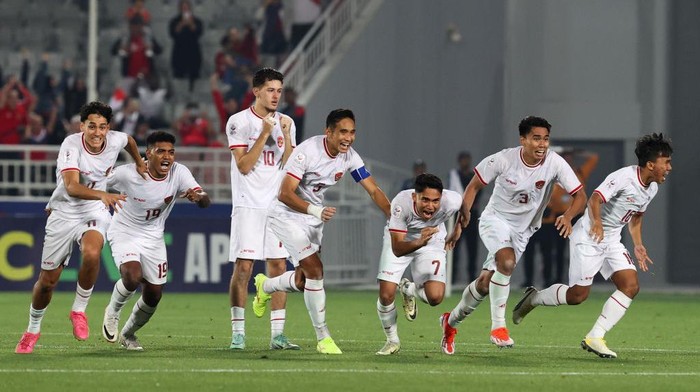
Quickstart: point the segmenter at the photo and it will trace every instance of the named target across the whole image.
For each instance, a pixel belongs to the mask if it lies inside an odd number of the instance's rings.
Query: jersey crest
[[[279,148],[282,148],[284,144],[284,138],[282,136],[278,136],[277,140],[277,144]]]
[[[535,183],[536,188],[538,189],[542,189],[544,187],[545,183],[545,181],[541,180]]]
[[[343,174],[343,172],[337,172],[334,177],[336,182],[340,180],[342,178]]]

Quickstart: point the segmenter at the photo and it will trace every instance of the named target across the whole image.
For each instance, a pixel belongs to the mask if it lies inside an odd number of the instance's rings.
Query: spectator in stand
[[[80,121],[80,116],[81,115],[77,114],[73,116],[72,116],[69,121],[63,121],[63,124],[66,132],[66,136],[68,136],[72,134],[81,132],[80,127],[81,122]]]
[[[281,107],[280,112],[292,118],[296,127],[296,145],[299,145],[304,140],[303,136],[305,115],[305,108],[297,104],[297,92],[292,88],[286,88],[284,91],[284,105]]]
[[[287,40],[284,33],[284,29],[282,19],[282,12],[283,6],[280,0],[265,0],[262,7],[263,16],[262,39],[260,50],[262,55],[261,61],[263,66],[267,66],[277,68],[281,62],[281,57],[286,53],[288,44]]]
[[[37,102],[34,111],[43,117],[46,122],[54,107],[58,106],[59,90],[58,80],[48,73],[48,62],[50,57],[49,53],[42,53],[40,62],[32,84],[32,88],[37,97]]]
[[[121,37],[114,43],[111,49],[112,55],[119,55],[122,59],[122,67],[121,71],[122,75],[125,79],[124,84],[125,91],[129,91],[135,79],[140,75],[146,76],[155,69],[154,61],[154,56],[159,55],[162,51],[162,47],[152,35],[146,32],[142,18],[137,15],[132,18],[129,22],[129,32],[128,36]]]
[[[260,62],[259,59],[259,51],[255,28],[250,24],[246,24],[244,27],[244,34],[241,44],[235,48],[237,53],[250,63],[251,67],[258,67]]]
[[[294,0],[292,3],[293,19],[291,31],[290,47],[292,51],[311,28],[320,15],[321,11],[321,0]]]
[[[123,109],[115,114],[111,123],[113,126],[113,130],[119,131],[133,137],[137,134],[137,130],[141,124],[147,123],[145,117],[140,112],[140,103],[137,98],[129,97],[124,101]]]
[[[173,41],[173,45],[171,59],[171,66],[174,78],[179,79],[187,79],[189,82],[189,92],[193,91],[195,81],[199,76],[202,60],[202,54],[199,40],[203,33],[203,25],[201,20],[194,16],[190,0],[181,0],[179,3],[179,13],[169,22],[169,33]]]
[[[0,144],[20,144],[22,137],[24,128],[27,123],[27,115],[34,109],[35,98],[25,85],[14,76],[10,76],[0,92]]]
[[[239,111],[239,106],[235,97],[230,94],[223,95],[219,85],[218,73],[213,73],[210,78],[210,82],[212,97],[219,119],[220,129],[220,134],[226,134],[226,124],[230,116],[231,116]]]
[[[144,77],[139,77],[133,87],[132,96],[138,97],[140,104],[140,112],[148,123],[150,128],[157,129],[168,128],[169,124],[165,119],[163,113],[166,102],[170,99],[172,90],[169,86],[169,82],[166,87],[161,87],[161,78],[157,72],[152,72]],[[135,139],[139,140],[134,136]]]
[[[173,127],[179,136],[182,146],[197,146],[202,147],[210,145],[210,139],[214,133],[205,113],[200,111],[198,103],[190,102],[186,106],[180,117],[174,122]]]
[[[414,189],[415,180],[419,175],[427,172],[427,167],[426,163],[422,160],[418,159],[413,164],[413,176],[404,180],[401,186],[401,190]]]
[[[63,119],[69,120],[75,115],[79,113],[80,109],[87,101],[87,86],[84,77],[76,75],[72,72],[72,63],[70,59],[66,59],[63,65],[60,85],[60,89],[63,93]]]
[[[40,145],[49,144],[52,139],[59,110],[55,106],[49,115],[49,119],[45,126],[43,117],[35,113],[28,114],[28,121],[23,140],[23,144],[31,144]],[[45,166],[39,167],[30,167],[30,181],[33,183],[39,183],[44,184],[52,182],[51,173],[55,170],[51,170]],[[30,156],[31,161],[46,160],[48,154],[44,151],[31,151]],[[31,190],[32,196],[50,196],[52,192],[51,188],[42,191],[38,190]]]
[[[145,4],[145,0],[131,0],[131,6],[127,9],[126,13],[126,17],[127,21],[129,21],[136,16],[140,17],[145,25],[150,25],[151,20],[151,16],[150,12],[146,9]]]

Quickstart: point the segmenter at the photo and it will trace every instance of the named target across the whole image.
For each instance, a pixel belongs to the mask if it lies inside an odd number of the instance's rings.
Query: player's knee
[[[122,271],[122,282],[127,290],[132,291],[137,289],[142,279],[142,274],[140,270],[132,269]]]
[[[94,246],[85,246],[81,251],[82,258],[82,262],[88,266],[98,266],[99,264],[101,253],[101,248]]]
[[[58,282],[58,279],[51,279],[43,277],[39,277],[41,278],[35,284],[39,292],[43,294],[50,293],[54,290]]]
[[[438,296],[437,295],[435,296],[428,296],[428,304],[433,307],[439,305],[443,301],[443,297],[442,295]]]
[[[617,289],[624,293],[627,297],[631,299],[635,297],[638,294],[639,290],[639,286],[637,282],[634,282],[627,284],[623,287]]]
[[[566,297],[566,301],[568,305],[577,305],[583,303],[588,297],[589,291],[587,290],[583,291],[569,290],[567,293]]]

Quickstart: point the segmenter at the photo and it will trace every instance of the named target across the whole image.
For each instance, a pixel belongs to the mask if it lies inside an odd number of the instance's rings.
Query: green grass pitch
[[[0,298],[0,391],[128,391],[312,391],[508,391],[670,391],[697,390],[700,379],[700,300],[697,294],[662,294],[640,293],[621,322],[606,337],[609,347],[618,353],[618,359],[602,359],[581,349],[580,341],[597,317],[609,292],[595,292],[583,305],[554,308],[537,308],[518,327],[508,321],[515,348],[499,349],[488,342],[490,322],[488,299],[459,327],[455,356],[441,354],[438,316],[458,303],[459,292],[434,308],[419,303],[418,319],[411,323],[404,318],[399,303],[399,333],[403,347],[398,355],[380,357],[373,354],[383,345],[384,337],[375,309],[376,292],[329,289],[327,293],[327,320],[334,338],[344,353],[338,356],[324,356],[315,352],[315,336],[300,292],[289,295],[285,335],[303,347],[301,351],[269,351],[269,313],[257,320],[249,306],[247,313],[247,350],[239,352],[230,351],[230,314],[227,294],[185,294],[165,293],[155,317],[137,334],[145,350],[141,352],[128,352],[103,340],[100,333],[103,310],[109,298],[107,293],[93,294],[88,311],[91,334],[86,342],[73,340],[68,314],[73,293],[56,293],[42,324],[42,337],[32,355],[16,355],[13,350],[27,323],[30,293],[1,293]],[[512,290],[509,311],[519,299],[521,291]],[[133,303],[133,298],[122,314],[122,326]]]

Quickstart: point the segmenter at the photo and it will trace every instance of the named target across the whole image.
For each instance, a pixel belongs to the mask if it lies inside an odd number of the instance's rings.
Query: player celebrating
[[[230,258],[235,263],[229,289],[231,312],[232,338],[230,348],[240,350],[245,349],[245,306],[254,260],[267,259],[268,274],[278,276],[286,271],[286,259],[289,255],[267,224],[267,210],[276,195],[283,173],[280,168],[284,166],[294,147],[296,128],[291,118],[276,112],[282,91],[283,75],[272,68],[263,68],[253,76],[253,91],[256,97],[254,106],[235,114],[228,120],[226,128],[232,156],[231,175],[233,212],[232,210]],[[271,324],[270,349],[299,349],[298,345],[291,343],[284,335],[286,292],[275,293],[272,299],[270,320]]]
[[[376,205],[389,217],[390,204],[385,194],[376,184],[361,158],[351,146],[355,139],[355,118],[353,112],[347,109],[335,109],[327,116],[325,134],[309,138],[298,146],[285,168],[287,174],[282,181],[278,198],[270,207],[269,222],[274,233],[279,237],[291,256],[295,269],[272,279],[260,273],[255,278],[256,296],[253,302],[253,309],[257,317],[262,316],[272,293],[280,291],[289,292],[304,290],[304,300],[317,336],[317,351],[323,354],[342,354],[331,336],[325,320],[326,298],[323,282],[323,265],[318,253],[321,245],[323,224],[331,219],[337,210],[333,207],[323,206],[325,191],[340,180],[346,171],[350,171],[354,180],[362,185]]]
[[[73,327],[73,335],[78,340],[86,340],[90,333],[85,311],[99,271],[100,256],[110,218],[109,207],[121,208],[125,195],[106,193],[107,178],[121,150],[125,149],[134,160],[136,172],[141,176],[147,169],[139,154],[136,143],[132,137],[120,132],[110,130],[112,108],[97,100],[83,106],[80,111],[80,133],[67,136],[61,144],[56,169],[57,185],[47,206],[48,217],[42,255],[41,271],[33,289],[28,327],[14,351],[20,354],[32,353],[35,345],[39,338],[41,322],[61,273],[69,261],[75,240],[80,246],[82,261],[79,272],[75,298],[69,317]]]
[[[479,221],[479,234],[489,253],[479,277],[467,286],[458,305],[450,313],[446,313],[440,318],[443,329],[442,351],[450,355],[454,353],[454,337],[457,331],[455,327],[475,309],[486,295],[490,295],[491,315],[492,323],[490,341],[499,347],[511,347],[515,344],[506,327],[505,316],[507,300],[509,295],[511,275],[531,236],[540,227],[542,217],[549,200],[554,182],[559,183],[574,199],[567,211],[556,219],[555,226],[561,236],[567,237],[572,230],[571,219],[583,210],[586,200],[582,185],[573,170],[561,156],[548,149],[551,126],[544,118],[528,116],[519,123],[520,147],[505,149],[482,160],[475,169],[476,174],[465,189],[461,223],[464,228],[470,220],[470,212],[476,193],[495,180],[494,191]]]
[[[604,336],[623,317],[639,290],[637,271],[629,253],[621,242],[621,229],[627,224],[634,246],[634,253],[641,270],[646,272],[652,263],[643,244],[641,233],[643,214],[658,191],[658,184],[663,183],[671,170],[671,157],[673,150],[670,141],[661,134],[654,133],[640,138],[637,142],[635,152],[638,159],[638,165],[624,167],[608,175],[601,185],[595,189],[587,204],[586,214],[576,223],[570,238],[570,254],[569,285],[555,284],[539,292],[531,286],[513,310],[513,322],[518,325],[528,313],[538,305],[551,306],[580,304],[587,299],[594,276],[599,272],[606,279],[611,279],[617,289],[605,303],[601,313],[594,325],[581,343],[582,348],[603,358],[616,358],[617,354],[607,347]]]
[[[145,325],[155,312],[162,295],[162,289],[167,280],[168,262],[163,234],[165,222],[173,207],[178,196],[188,199],[202,208],[210,206],[210,199],[195,180],[187,167],[175,162],[175,137],[168,133],[160,131],[148,135],[146,152],[148,173],[146,180],[137,176],[128,164],[115,169],[109,180],[109,186],[120,191],[128,197],[122,212],[114,217],[108,232],[108,236],[114,260],[121,273],[121,279],[116,282],[110,301],[105,310],[102,331],[103,337],[110,342],[119,340],[120,344],[128,350],[139,350],[143,349],[134,333]],[[142,295],[134,306],[131,314],[121,332],[117,335],[121,309],[141,284]]]
[[[401,191],[391,202],[391,215],[385,235],[378,275],[379,285],[379,297],[377,303],[377,313],[387,338],[385,345],[375,354],[380,355],[390,355],[400,351],[400,342],[397,331],[397,313],[394,300],[398,284],[404,299],[404,310],[409,321],[413,321],[417,316],[416,297],[434,307],[443,301],[445,290],[445,248],[452,249],[461,234],[461,226],[458,224],[446,244],[446,230],[444,222],[459,211],[463,200],[461,194],[450,190],[443,190],[443,183],[437,176],[430,174],[419,174],[415,180],[414,189]],[[414,283],[405,278],[398,282],[410,263]]]

